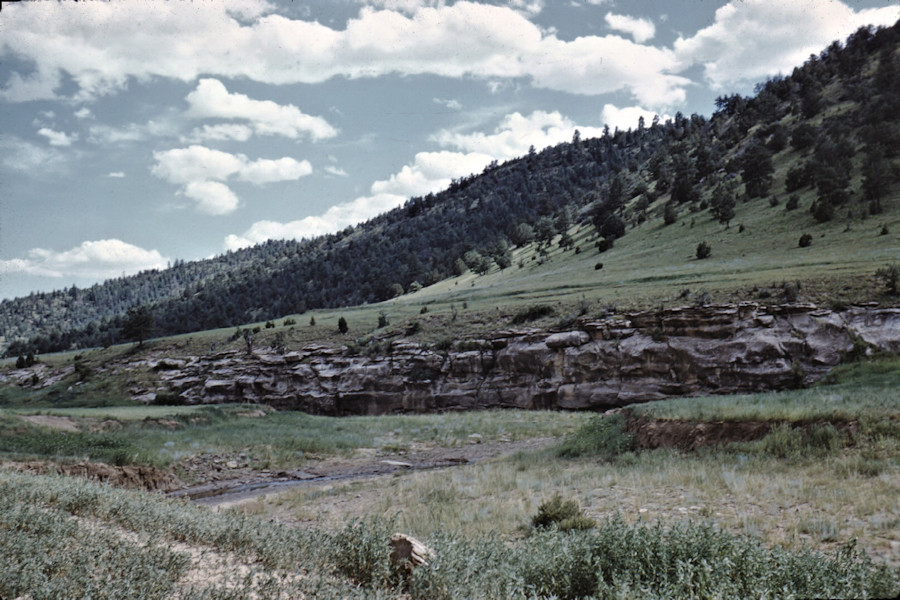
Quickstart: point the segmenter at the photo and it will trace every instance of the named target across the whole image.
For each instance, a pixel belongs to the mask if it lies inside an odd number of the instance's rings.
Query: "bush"
[[[711,254],[711,246],[706,242],[704,241],[699,243],[696,250],[696,255],[697,259],[704,259],[708,258]]]
[[[546,500],[541,503],[536,514],[532,518],[531,523],[534,528],[540,529],[556,527],[561,531],[583,530],[590,529],[596,526],[594,520],[586,516],[575,500],[566,500],[558,492],[550,500]]]
[[[545,317],[555,315],[555,310],[552,306],[540,304],[531,306],[516,313],[513,317],[511,322],[515,325],[536,320]]]
[[[348,325],[346,320],[342,315],[339,319],[338,324],[338,328],[340,333],[345,335],[348,331]]]
[[[799,196],[793,193],[788,199],[786,203],[786,210],[790,211],[799,208]]]
[[[633,435],[625,431],[625,420],[622,415],[616,414],[607,416],[599,415],[593,417],[575,432],[567,437],[556,449],[557,456],[568,458],[587,456],[610,460],[623,453],[634,449],[634,440]]]
[[[596,270],[600,270],[602,269],[604,265],[602,262],[599,262],[595,264],[594,269]]]
[[[356,520],[350,522],[334,535],[330,542],[329,554],[337,572],[362,586],[369,587],[388,583],[390,574],[389,561],[389,547],[386,541],[390,539],[391,531],[383,522],[366,523]]]
[[[809,247],[812,242],[812,236],[807,233],[803,233],[799,240],[799,247],[804,248]]]
[[[678,215],[677,209],[673,203],[671,201],[665,205],[664,210],[664,221],[665,225],[669,225],[673,224],[677,221]]]
[[[806,434],[799,428],[795,428],[785,422],[775,427],[763,438],[761,446],[765,453],[781,459],[798,458],[810,456],[821,456],[833,453],[843,447],[843,439],[840,433],[830,424],[812,427]]]
[[[875,274],[876,278],[882,281],[887,293],[892,295],[896,295],[900,286],[900,264],[894,263],[877,270]]]
[[[596,245],[598,252],[602,253],[614,247],[614,240],[606,238],[602,238],[601,240],[597,241]]]

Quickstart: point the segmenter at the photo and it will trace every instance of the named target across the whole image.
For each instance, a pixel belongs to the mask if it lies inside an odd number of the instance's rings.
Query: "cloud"
[[[611,29],[629,34],[638,43],[643,43],[651,39],[655,36],[655,26],[652,21],[645,19],[637,18],[625,15],[617,15],[610,12],[605,15],[605,21]]]
[[[433,98],[433,102],[440,105],[444,106],[451,110],[457,111],[462,109],[462,104],[458,100],[454,99],[449,99]]]
[[[76,86],[75,100],[87,100],[122,90],[132,78],[145,82],[157,76],[189,82],[201,77],[243,78],[268,84],[319,83],[335,77],[372,78],[392,74],[428,74],[452,78],[473,77],[487,82],[524,79],[534,86],[569,93],[594,95],[617,91],[629,92],[643,105],[660,106],[683,101],[688,80],[675,74],[683,67],[671,50],[638,44],[617,36],[585,36],[568,41],[528,20],[541,2],[515,2],[504,7],[461,0],[452,4],[412,2],[379,3],[395,11],[366,6],[339,31],[317,22],[271,14],[272,6],[250,0],[243,2],[169,2],[164,11],[148,2],[118,2],[92,5],[89,11],[74,3],[31,3],[26,7],[12,5],[4,12],[5,30],[0,45],[0,56],[11,55],[35,65],[25,77],[13,72],[0,91],[7,101],[56,97],[65,73]],[[238,115],[247,116],[246,107],[260,101],[227,92],[216,79],[204,79],[218,99],[230,98]],[[306,116],[308,125],[297,124],[295,131],[328,137],[326,123],[311,124],[316,117]],[[267,104],[282,119],[288,111],[302,115],[298,108]]]
[[[516,112],[505,116],[496,129],[490,134],[479,132],[464,134],[442,130],[430,138],[443,147],[450,147],[470,152],[477,152],[499,160],[504,160],[523,155],[533,146],[538,150],[572,139],[575,129],[578,129],[583,137],[597,137],[602,135],[602,128],[578,125],[557,111],[552,112],[534,111],[528,117]]]
[[[95,144],[106,145],[145,141],[151,138],[162,137],[176,137],[180,126],[173,120],[165,117],[157,120],[152,119],[144,123],[131,123],[121,127],[114,127],[100,124],[91,126],[88,130],[88,141]]]
[[[249,160],[244,154],[233,154],[197,145],[192,145],[187,148],[173,149],[154,153],[155,162],[150,173],[168,182],[182,186],[179,193],[195,201],[200,212],[215,215],[223,215],[234,211],[239,206],[239,199],[224,182],[232,178],[258,185],[275,182],[295,180],[311,174],[313,170],[311,165],[307,160],[300,161],[287,157],[274,160],[268,159]]]
[[[122,172],[111,172],[106,175],[106,177],[111,178],[124,178],[126,173]]]
[[[91,118],[93,116],[91,110],[85,107],[82,108],[74,112],[74,116],[79,119]]]
[[[59,132],[45,127],[38,130],[37,134],[47,138],[50,145],[60,147],[66,147],[71,145],[78,138],[77,134],[69,135],[63,132]]]
[[[538,15],[543,9],[545,4],[544,0],[509,0],[509,6],[514,9],[527,15]]]
[[[654,117],[658,115],[661,122],[664,122],[672,117],[667,114],[663,114],[659,115],[656,112],[647,110],[639,106],[626,107],[621,109],[612,104],[605,104],[602,110],[601,117],[602,121],[612,129],[618,128],[623,131],[630,129],[637,129],[639,119],[642,115],[645,120],[645,126],[650,127]]]
[[[79,277],[106,278],[135,273],[147,269],[165,268],[168,260],[156,250],[146,250],[117,239],[108,239],[97,241],[85,241],[80,246],[61,252],[40,248],[30,249],[25,258],[0,261],[0,272],[25,274],[58,278],[65,277]]]
[[[232,154],[197,145],[193,145],[189,147],[158,152],[153,153],[156,163],[151,170],[154,175],[171,183],[180,184],[186,184],[193,181],[212,180],[225,180],[237,173],[248,163],[245,156]]]
[[[869,24],[890,26],[898,19],[897,7],[855,10],[837,0],[825,2],[771,2],[767,0],[733,0],[716,11],[714,23],[688,38],[679,38],[673,46],[678,58],[686,64],[703,64],[705,78],[718,89],[744,81],[757,81],[778,73],[787,73],[836,39],[843,40],[860,27]]]
[[[435,192],[448,187],[454,178],[458,178],[482,171],[494,158],[490,155],[478,152],[465,153],[443,151],[439,152],[421,152],[416,154],[412,164],[404,166],[398,173],[391,175],[389,179],[377,181],[371,185],[371,192],[376,195],[391,194],[404,200],[409,197]]]
[[[307,134],[315,141],[336,136],[338,131],[328,123],[325,119],[305,114],[293,105],[280,105],[272,101],[254,100],[243,94],[229,93],[224,85],[216,79],[205,78],[199,81],[196,89],[185,97],[190,106],[189,115],[198,118],[240,119],[249,121],[252,128],[258,135],[280,135],[295,139]]]
[[[248,126],[239,124],[219,124],[215,125],[205,125],[201,128],[196,128],[187,136],[183,140],[189,142],[222,141],[231,140],[244,142],[248,140],[253,134],[253,129]]]
[[[219,182],[202,180],[188,182],[181,193],[187,197],[197,202],[197,211],[212,215],[222,215],[230,213],[237,209],[240,201],[227,185]]]
[[[324,171],[332,175],[340,177],[349,177],[348,173],[343,169],[335,166],[325,166]]]
[[[0,136],[0,164],[10,169],[39,176],[48,172],[62,169],[66,161],[64,155],[54,148],[42,147],[12,135]]]
[[[242,167],[238,174],[238,179],[259,185],[272,182],[295,180],[311,174],[313,170],[311,164],[307,161],[297,161],[289,156],[277,160],[261,159],[248,163]]]

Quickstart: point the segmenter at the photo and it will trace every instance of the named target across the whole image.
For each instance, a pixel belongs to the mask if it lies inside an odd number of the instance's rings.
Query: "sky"
[[[0,3],[0,299],[94,283],[183,260],[205,258],[272,239],[307,238],[343,229],[403,204],[410,197],[442,190],[454,179],[483,171],[485,166],[569,140],[577,128],[583,138],[601,135],[603,128],[636,129],[639,117],[666,119],[677,113],[711,115],[717,95],[752,92],[755,83],[783,74],[864,25],[893,25],[900,17],[897,0],[320,0],[205,0],[25,1]]]

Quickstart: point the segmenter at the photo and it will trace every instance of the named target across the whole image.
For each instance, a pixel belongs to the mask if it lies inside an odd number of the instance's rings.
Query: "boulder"
[[[546,338],[545,343],[548,348],[555,349],[570,347],[576,347],[581,346],[591,341],[590,335],[584,331],[578,330],[552,334]]]

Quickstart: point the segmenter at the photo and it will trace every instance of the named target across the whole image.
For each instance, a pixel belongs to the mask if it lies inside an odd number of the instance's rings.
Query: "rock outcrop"
[[[747,303],[735,305],[691,307],[632,313],[579,321],[575,330],[562,332],[518,331],[498,332],[488,340],[471,340],[459,345],[460,350],[441,350],[405,341],[394,342],[387,353],[371,356],[353,355],[348,349],[314,345],[286,354],[230,351],[206,356],[162,360],[153,365],[163,387],[186,403],[260,402],[279,408],[333,415],[400,413],[495,408],[562,409],[605,409],[674,396],[765,391],[798,387],[817,380],[849,353],[873,351],[900,352],[900,309],[859,305],[837,313],[808,305],[765,306]]]

